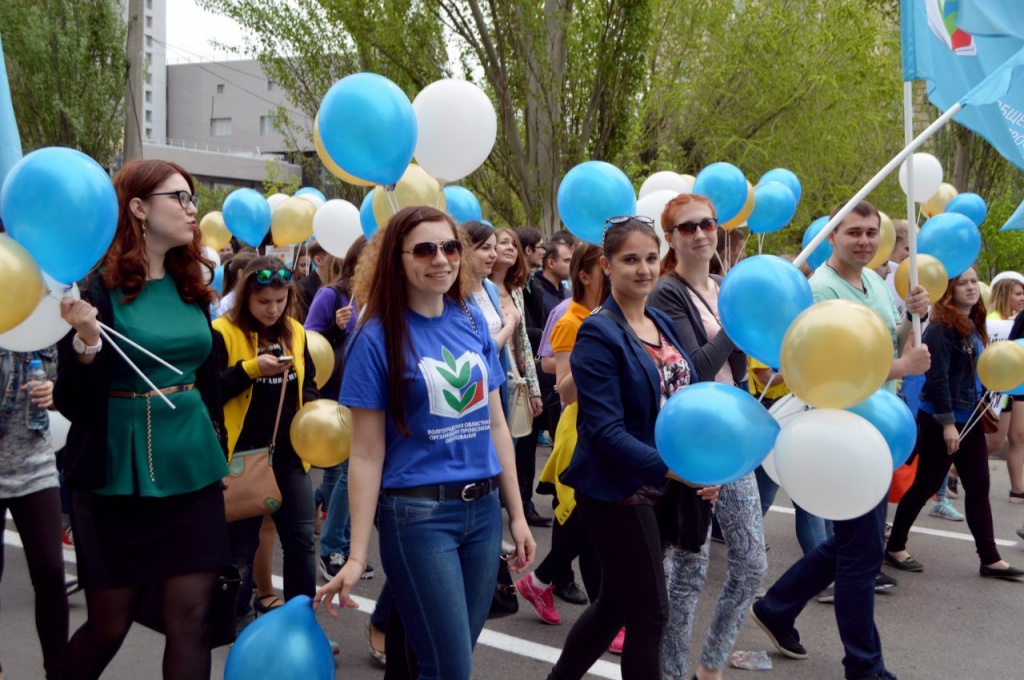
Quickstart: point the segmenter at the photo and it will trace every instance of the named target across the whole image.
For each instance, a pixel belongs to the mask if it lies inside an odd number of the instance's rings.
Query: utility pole
[[[144,13],[143,0],[128,0],[127,56],[129,61],[125,104],[126,119],[123,152],[123,164],[143,158],[142,142],[140,121],[143,98],[143,83],[145,63],[143,57],[143,39],[144,35],[143,20]]]

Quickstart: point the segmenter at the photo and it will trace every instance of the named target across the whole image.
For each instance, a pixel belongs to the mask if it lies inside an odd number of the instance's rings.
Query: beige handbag
[[[529,399],[529,392],[526,379],[520,375],[514,355],[510,351],[510,369],[507,377],[509,385],[509,404],[508,425],[510,433],[513,438],[525,437],[531,433],[533,428],[533,421]]]

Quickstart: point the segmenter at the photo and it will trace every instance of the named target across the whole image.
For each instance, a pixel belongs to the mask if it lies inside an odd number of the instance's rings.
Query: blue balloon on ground
[[[16,163],[9,173],[0,192],[0,212],[7,232],[29,252],[43,271],[61,283],[70,284],[82,279],[102,258],[113,240],[118,221],[118,204],[115,189],[106,171],[90,157],[76,150],[59,147],[48,147],[30,153]]]
[[[224,680],[250,680],[254,678],[300,678],[311,680],[333,680],[336,672],[330,643],[317,621],[308,596],[303,595],[292,598],[284,605],[258,618],[243,631],[232,647],[225,665]]]
[[[318,197],[323,201],[326,202],[326,198],[324,194],[319,190],[313,187],[304,187],[297,190],[294,195],[296,197],[308,194],[314,195]]]
[[[445,186],[443,190],[446,202],[447,211],[457,223],[482,220],[482,209],[479,201],[471,191],[460,186]]]
[[[218,265],[215,269],[211,285],[212,287],[219,295],[223,295],[224,273],[224,265]]]
[[[731,340],[744,352],[771,367],[778,369],[783,338],[793,319],[813,304],[813,296],[809,282],[802,272],[789,261],[775,255],[761,255],[743,259],[729,271],[722,284],[719,296],[719,311],[723,327]]]
[[[882,435],[889,446],[893,461],[893,470],[902,466],[909,458],[916,442],[917,428],[915,418],[907,404],[895,394],[882,387],[864,402],[845,409],[868,420]]]
[[[319,111],[318,128],[324,146],[330,158],[347,172],[359,178],[386,186],[395,185],[402,176],[413,157],[418,131],[415,113],[408,97],[397,85],[385,77],[371,73],[356,73],[341,79],[330,88],[322,100]]]
[[[368,239],[372,237],[378,229],[378,225],[373,210],[373,197],[375,189],[367,193],[362,202],[360,208],[360,224],[365,237]]]
[[[780,230],[792,220],[796,212],[797,206],[797,200],[792,191],[787,185],[777,181],[769,181],[758,185],[754,188],[755,198],[754,208],[747,221],[748,227],[752,233],[766,234]]]
[[[557,204],[561,220],[571,233],[587,243],[602,245],[606,220],[613,217],[634,215],[636,211],[636,196],[632,185],[628,178],[621,170],[610,164],[602,161],[587,161],[576,166],[565,175],[558,189]]]
[[[758,180],[758,184],[763,184],[770,181],[777,181],[782,183],[789,187],[798,203],[802,195],[802,186],[800,181],[796,174],[789,170],[784,168],[775,168],[767,172]]]
[[[980,195],[973,193],[962,193],[950,200],[944,211],[946,213],[956,213],[961,214],[967,217],[979,228],[988,215],[988,209],[984,200]]]
[[[693,193],[704,196],[712,202],[718,219],[720,223],[725,223],[737,216],[745,206],[748,195],[748,185],[742,171],[732,164],[723,162],[716,162],[704,168],[696,177],[693,188]]]
[[[917,243],[919,252],[936,257],[945,267],[950,279],[960,275],[975,263],[980,252],[981,246],[981,236],[978,227],[967,217],[958,213],[943,213],[931,218],[922,226]]]
[[[228,229],[236,238],[253,247],[258,247],[262,242],[270,229],[271,217],[271,210],[269,204],[262,194],[252,188],[242,188],[232,192],[224,202],[222,209],[223,218]]]
[[[810,255],[806,262],[811,269],[815,270],[827,261],[833,253],[833,248],[826,238],[819,245]],[[821,217],[812,222],[805,232],[802,241],[802,248],[806,248],[817,234],[829,223],[829,217],[825,217]]]
[[[656,419],[655,440],[659,454],[670,469],[686,481],[703,485],[725,484],[739,479],[753,471],[771,451],[780,428],[777,422],[752,395],[733,386],[715,382],[705,382],[685,387],[672,396],[663,406]]]

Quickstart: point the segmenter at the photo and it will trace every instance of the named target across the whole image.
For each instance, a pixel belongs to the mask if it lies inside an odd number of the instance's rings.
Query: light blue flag
[[[0,187],[11,169],[22,157],[22,148],[15,118],[2,46],[2,39],[0,39]]]
[[[1024,231],[1024,201],[1021,204],[1001,229],[999,231]]]

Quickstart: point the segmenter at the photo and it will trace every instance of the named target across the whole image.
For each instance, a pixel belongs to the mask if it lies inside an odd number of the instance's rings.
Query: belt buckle
[[[461,501],[468,502],[473,500],[477,497],[470,497],[466,494],[471,491],[475,491],[479,485],[475,483],[465,485],[461,492]]]

